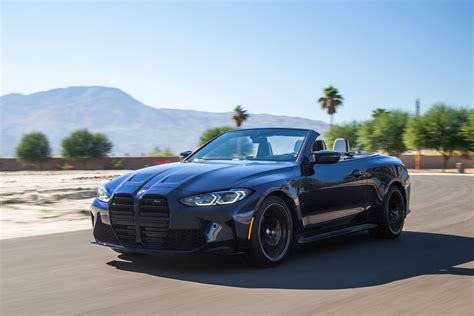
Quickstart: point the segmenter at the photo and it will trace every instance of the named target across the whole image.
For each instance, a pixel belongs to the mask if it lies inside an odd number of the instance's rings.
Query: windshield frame
[[[184,159],[183,158],[183,162],[192,163],[208,162],[217,161],[235,161],[268,162],[279,162],[292,163],[299,162],[305,154],[305,149],[308,142],[315,137],[317,137],[319,134],[314,131],[309,129],[289,128],[282,128],[276,127],[274,128],[261,128],[241,129],[237,129],[225,132],[213,138],[201,146]],[[305,137],[304,135],[303,143],[299,150],[298,154],[295,160],[281,160],[259,159],[237,159],[233,160],[213,159],[200,159],[196,161],[194,160],[195,155],[207,146],[218,138],[226,134],[245,131],[251,131],[253,130],[276,130],[299,131],[306,132]]]

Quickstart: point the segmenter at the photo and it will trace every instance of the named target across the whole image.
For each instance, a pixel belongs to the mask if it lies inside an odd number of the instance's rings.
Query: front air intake
[[[139,204],[138,215],[141,240],[144,245],[155,246],[161,246],[168,234],[169,222],[169,210],[167,201],[164,197],[157,195],[146,195],[140,200]]]
[[[122,194],[120,193],[115,195],[109,205],[109,213],[111,224],[117,236],[122,243],[127,245],[131,245],[136,243],[136,223],[134,211],[134,203],[133,196],[129,194]]]
[[[197,229],[169,230],[169,207],[166,198],[160,195],[145,195],[139,200],[134,200],[133,195],[119,193],[114,196],[109,205],[109,214],[112,227],[116,234],[120,242],[126,246],[157,249],[180,250],[192,250],[202,247],[206,242],[201,230]]]

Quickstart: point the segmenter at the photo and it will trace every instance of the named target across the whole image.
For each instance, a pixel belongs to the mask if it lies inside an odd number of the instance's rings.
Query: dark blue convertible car
[[[145,168],[125,174],[107,183],[100,188],[91,208],[94,243],[109,247],[121,253],[194,252],[198,251],[231,254],[244,254],[258,266],[273,266],[285,259],[294,243],[305,243],[329,237],[366,230],[374,237],[390,239],[400,236],[409,209],[410,179],[407,170],[399,159],[375,153],[352,152],[346,139],[336,139],[332,150],[327,150],[324,141],[318,139],[319,134],[313,130],[280,128],[237,129],[220,135],[195,151],[182,153],[182,162]]]

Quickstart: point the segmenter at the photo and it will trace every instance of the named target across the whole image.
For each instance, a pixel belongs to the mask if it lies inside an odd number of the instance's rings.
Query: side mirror
[[[185,158],[191,154],[193,152],[191,151],[183,151],[185,152],[181,152],[180,155],[181,158]]]
[[[314,158],[316,164],[324,164],[337,163],[340,159],[341,153],[336,151],[324,150],[322,150],[317,152],[313,152]]]

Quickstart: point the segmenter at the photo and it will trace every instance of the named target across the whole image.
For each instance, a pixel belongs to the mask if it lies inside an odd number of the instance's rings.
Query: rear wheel
[[[250,261],[255,265],[262,267],[274,266],[280,263],[286,258],[290,251],[293,240],[293,226],[292,217],[288,207],[284,201],[279,198],[274,196],[266,199],[262,204],[257,211],[252,227],[251,238],[251,250],[249,254]]]
[[[383,207],[382,219],[378,227],[369,230],[369,234],[374,237],[378,238],[393,239],[398,237],[401,233],[403,228],[406,211],[406,204],[402,193],[400,189],[396,186],[392,186],[387,193],[386,196]]]

